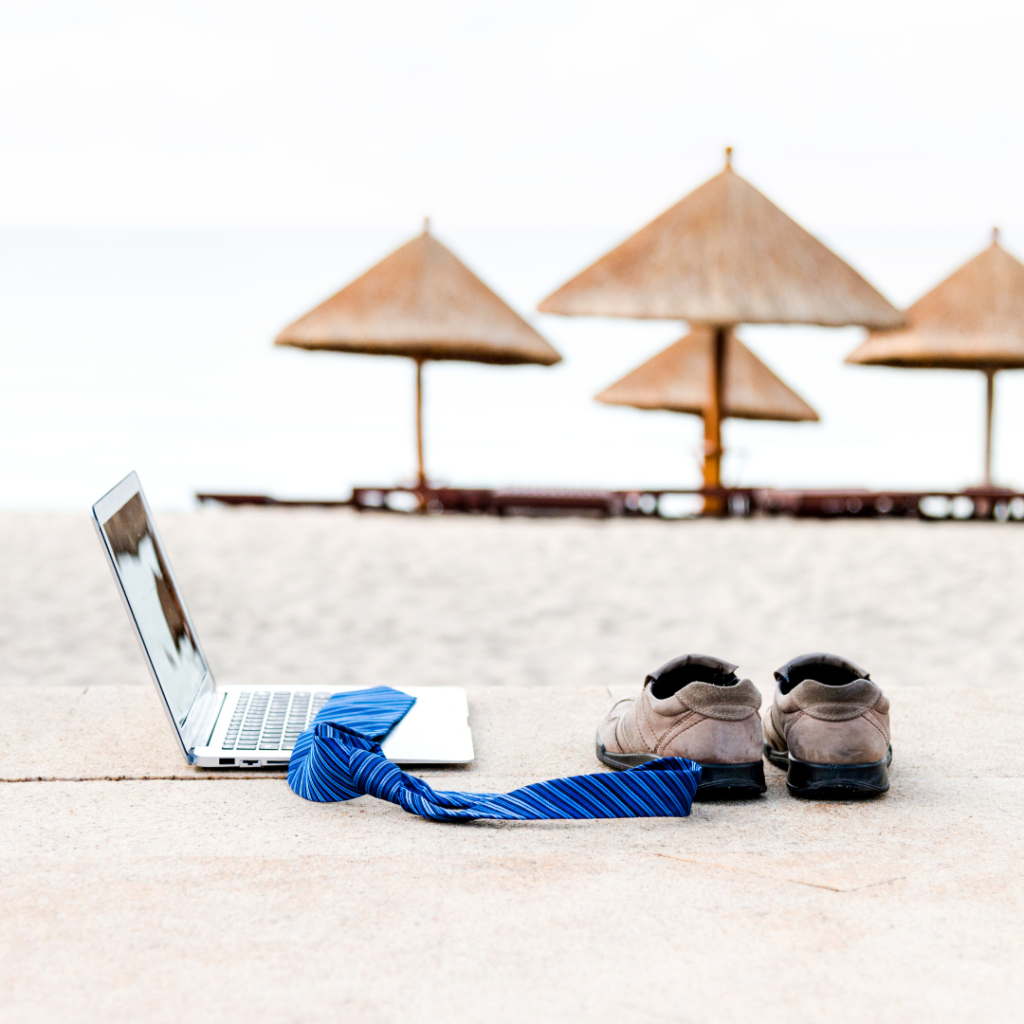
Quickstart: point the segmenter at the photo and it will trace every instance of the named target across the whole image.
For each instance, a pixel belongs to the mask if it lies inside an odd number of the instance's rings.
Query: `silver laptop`
[[[287,765],[296,740],[333,693],[366,688],[319,685],[288,685],[218,686],[211,673],[136,474],[131,473],[92,507],[93,519],[145,657],[182,750],[189,763],[205,767],[246,768]],[[385,755],[399,764],[464,764],[474,759],[465,690],[457,687],[394,687],[416,698],[415,705],[381,743]]]

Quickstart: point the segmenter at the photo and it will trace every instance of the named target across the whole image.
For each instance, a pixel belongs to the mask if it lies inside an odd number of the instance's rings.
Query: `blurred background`
[[[858,3],[527,2],[116,2],[3,0],[0,24],[0,506],[81,509],[133,467],[157,506],[187,508],[196,489],[343,497],[351,486],[412,480],[412,365],[407,361],[271,348],[276,332],[420,230],[427,214],[438,237],[564,354],[556,368],[427,365],[426,434],[433,477],[457,485],[697,486],[702,428],[698,418],[596,405],[591,396],[685,332],[680,324],[540,316],[538,300],[721,168],[725,145],[733,145],[736,170],[903,308],[987,244],[995,223],[1009,252],[1024,257],[1024,65],[1019,54],[1024,12],[1009,3]],[[730,484],[957,488],[981,478],[983,375],[843,366],[863,331],[746,326],[738,336],[822,414],[820,425],[727,421],[724,478]],[[994,480],[1024,488],[1024,372],[999,374]]]

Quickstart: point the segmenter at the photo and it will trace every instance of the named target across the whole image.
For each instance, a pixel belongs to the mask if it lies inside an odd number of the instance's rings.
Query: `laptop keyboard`
[[[330,697],[331,691],[260,691],[241,693],[229,723],[222,745],[224,750],[253,751],[292,750],[298,737]]]

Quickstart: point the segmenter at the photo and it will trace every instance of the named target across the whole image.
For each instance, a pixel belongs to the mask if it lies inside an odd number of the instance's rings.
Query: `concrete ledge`
[[[0,781],[203,780],[282,778],[283,771],[215,770],[193,768],[184,761],[152,686],[103,686],[77,687],[12,687],[0,689]],[[603,769],[593,758],[593,743],[580,742],[580,736],[593,736],[596,722],[611,701],[606,687],[523,688],[470,688],[471,722],[478,759],[472,766],[419,772],[427,776],[456,775],[472,788],[469,779],[481,775],[509,777],[515,787],[528,775],[531,779]]]
[[[1024,998],[1024,809],[1024,710],[1013,691],[894,690],[894,759],[891,793],[868,803],[807,803],[786,796],[781,773],[768,766],[769,793],[744,804],[697,804],[689,819],[435,825],[368,798],[337,805],[313,805],[295,797],[280,777],[201,772],[181,764],[150,688],[98,688],[0,691],[0,769],[5,779],[62,776],[96,781],[12,782],[0,787],[0,906],[0,984],[4,1021],[175,1021],[188,1014],[204,1021],[588,1021],[807,1022],[1010,1021]],[[472,689],[469,706],[480,760],[468,770],[423,772],[439,787],[497,790],[560,774],[598,770],[592,748],[594,723],[609,701],[607,689]],[[183,780],[213,776],[221,786],[185,785]],[[102,781],[139,775],[150,781]]]
[[[203,770],[186,765],[151,686],[100,686],[84,687],[0,687],[0,781],[159,779],[236,779],[281,778],[280,771]],[[476,778],[510,777],[514,785],[558,775],[601,770],[592,750],[597,721],[612,701],[634,693],[634,687],[502,687],[467,688],[477,761],[468,767],[423,771],[428,777],[455,775],[471,789]],[[1024,709],[1015,690],[900,687],[891,691],[895,758],[892,773],[894,787],[910,770],[923,784],[930,774],[1017,777],[1024,773]]]
[[[153,686],[102,686],[81,687],[11,687],[0,690],[0,781],[65,781],[223,778],[225,773],[203,772],[188,765],[181,753]],[[253,776],[280,777],[280,772],[254,772]]]

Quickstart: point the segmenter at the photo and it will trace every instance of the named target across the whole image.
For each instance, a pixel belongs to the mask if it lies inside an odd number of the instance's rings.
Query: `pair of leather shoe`
[[[791,794],[832,798],[879,794],[889,789],[888,768],[891,761],[889,702],[867,671],[835,655],[820,653],[796,657],[774,673],[777,685],[772,705],[760,720],[761,694],[750,680],[737,677],[735,665],[704,655],[687,655],[674,659],[647,676],[641,696],[616,702],[597,728],[597,753],[601,762],[622,770],[663,757],[684,757],[700,763],[703,771],[696,798],[757,796],[766,790],[762,756],[787,772],[786,785]]]

